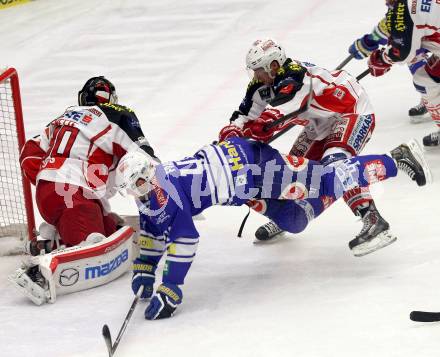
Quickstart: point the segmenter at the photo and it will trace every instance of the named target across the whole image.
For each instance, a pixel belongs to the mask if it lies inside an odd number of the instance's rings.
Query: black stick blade
[[[113,357],[112,344],[111,334],[108,325],[105,324],[102,329],[102,334],[104,339],[109,353],[109,357]]]
[[[410,318],[412,321],[423,322],[433,322],[440,321],[440,312],[436,312],[416,311],[412,311],[410,314]]]

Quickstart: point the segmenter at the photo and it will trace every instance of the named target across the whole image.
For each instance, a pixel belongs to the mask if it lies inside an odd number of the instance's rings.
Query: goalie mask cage
[[[20,152],[25,142],[25,136],[22,111],[18,76],[17,71],[13,68],[9,68],[5,70],[0,70],[0,237],[13,237],[22,240],[34,238],[34,232],[35,224],[31,189],[29,180],[23,176],[20,168],[19,159]],[[0,256],[7,253],[0,251]],[[0,243],[5,239],[0,238]]]

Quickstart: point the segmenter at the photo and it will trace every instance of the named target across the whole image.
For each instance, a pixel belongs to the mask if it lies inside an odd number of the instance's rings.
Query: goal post
[[[22,148],[25,142],[25,133],[18,75],[16,69],[12,68],[8,68],[4,70],[0,70],[0,237],[15,237],[21,240],[30,239],[34,239],[35,235],[35,222],[30,182],[22,173],[19,162],[19,156]]]

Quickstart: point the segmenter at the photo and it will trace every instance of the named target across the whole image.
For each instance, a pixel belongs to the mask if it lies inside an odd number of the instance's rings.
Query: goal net
[[[18,252],[24,247],[24,240],[32,238],[35,226],[31,191],[29,181],[22,175],[19,163],[19,154],[25,140],[20,92],[17,71],[12,68],[0,70],[0,256]]]

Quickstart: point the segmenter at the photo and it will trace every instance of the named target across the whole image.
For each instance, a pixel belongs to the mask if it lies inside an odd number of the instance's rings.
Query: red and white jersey
[[[418,49],[423,48],[437,55],[440,55],[440,2],[432,0],[396,0],[392,8],[388,9],[386,16],[386,22],[388,30],[390,34],[388,44],[384,52],[384,60],[392,64],[398,62],[402,62],[409,63],[415,56]]]
[[[102,198],[105,194],[110,173],[115,167],[122,156],[128,151],[143,150],[151,156],[155,158],[154,152],[144,137],[137,118],[133,111],[121,105],[109,104],[102,104],[88,107],[78,106],[69,107],[62,115],[51,122],[45,129],[41,135],[26,142],[20,157],[20,162],[25,174],[32,182],[36,183],[40,180],[72,184],[84,188],[98,198]]]
[[[315,133],[313,140],[322,140],[327,136],[336,118],[342,114],[355,114],[368,115],[373,113],[373,109],[369,99],[365,91],[355,78],[347,72],[342,70],[334,71],[330,71],[320,67],[307,64],[302,64],[307,68],[301,89],[294,95],[293,99],[275,107],[268,105],[266,109],[275,108],[285,115],[297,110],[308,102],[310,91],[310,86],[312,86],[312,98],[308,110],[299,115],[295,121],[297,124],[307,126],[309,131]]]
[[[293,61],[288,59],[276,77],[274,86],[268,86],[253,80],[249,85],[245,97],[239,107],[239,111],[235,111],[232,119],[235,125],[243,128],[244,124],[259,117],[263,111],[275,109],[279,111],[281,116],[297,110],[307,102],[312,84],[312,99],[308,110],[292,120],[295,124],[306,126],[310,133],[314,133],[314,140],[320,140],[329,135],[330,129],[336,118],[342,114],[351,114],[368,115],[373,113],[373,109],[365,91],[355,78],[347,72],[341,70],[335,71],[330,71],[306,62]],[[293,79],[296,86],[302,87],[297,91],[290,88]],[[284,94],[291,89],[290,95]]]

